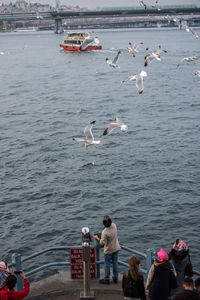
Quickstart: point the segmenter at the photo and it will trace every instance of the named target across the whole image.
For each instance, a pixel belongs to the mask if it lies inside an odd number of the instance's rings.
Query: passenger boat
[[[93,37],[87,32],[69,32],[68,35],[60,45],[64,50],[73,51],[80,51],[97,50],[101,50],[102,48],[103,47],[98,44],[99,42],[99,41],[97,37]]]

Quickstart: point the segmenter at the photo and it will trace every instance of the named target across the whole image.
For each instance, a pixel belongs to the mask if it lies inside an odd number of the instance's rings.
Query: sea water
[[[107,31],[102,30],[94,33],[99,37],[102,51],[75,53],[62,51],[59,46],[65,35],[56,35],[52,32],[18,33],[0,33],[0,77],[0,209],[1,213],[0,224],[1,231],[0,238],[1,259],[11,260],[11,253],[19,253],[24,257],[48,247],[70,245],[81,245],[81,228],[87,225],[92,233],[102,231],[102,217],[108,214],[117,225],[120,243],[144,253],[149,248],[170,250],[176,238],[184,239],[190,247],[191,258],[196,270],[200,267],[199,257],[200,241],[199,237],[200,155],[200,79],[194,73],[200,69],[199,61],[195,64],[186,62],[177,67],[182,58],[200,54],[200,41],[184,30],[172,29],[133,29],[129,30]],[[95,139],[102,141],[97,149],[90,146],[87,152],[83,144],[73,141],[73,137],[84,137],[83,129],[93,120],[97,120],[92,130]],[[52,261],[66,260],[66,253],[57,252],[41,256],[23,266],[24,270]],[[144,58],[147,46],[156,50],[159,45],[168,52],[161,54],[161,61],[154,61],[145,69]],[[139,96],[134,82],[120,83],[132,75],[139,74],[142,70],[146,71],[148,76],[144,78],[144,92]],[[107,126],[116,116],[128,125],[128,132],[122,132],[116,128],[109,136],[101,136]],[[127,51],[128,42],[143,41],[134,59]],[[121,68],[116,70],[106,65],[105,58],[113,59],[120,49],[121,53],[118,63]],[[55,272],[55,268],[38,274],[33,280]],[[121,260],[124,254],[121,250]]]

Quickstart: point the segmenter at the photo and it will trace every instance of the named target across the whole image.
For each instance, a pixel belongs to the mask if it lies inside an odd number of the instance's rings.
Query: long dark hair
[[[137,280],[139,277],[139,270],[140,260],[138,259],[134,256],[132,256],[129,262],[129,269],[131,276],[134,280]]]

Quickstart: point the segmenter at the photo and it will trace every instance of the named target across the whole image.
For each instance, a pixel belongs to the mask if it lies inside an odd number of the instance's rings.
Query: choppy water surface
[[[59,44],[65,36],[48,33],[17,33],[0,35],[0,51],[4,52],[0,57],[0,169],[1,190],[0,207],[1,212],[0,225],[1,231],[0,238],[1,258],[10,260],[11,253],[18,252],[26,256],[45,248],[57,245],[76,245],[81,243],[81,228],[88,225],[92,233],[102,229],[102,215],[109,214],[117,224],[121,243],[143,252],[148,248],[163,248],[169,250],[175,238],[179,237],[187,241],[190,246],[193,263],[197,269],[200,265],[198,252],[200,248],[199,232],[200,160],[200,135],[199,131],[200,109],[200,79],[193,73],[200,69],[200,63],[184,63],[177,69],[177,65],[184,56],[200,55],[200,41],[185,31],[173,30],[133,30],[129,31],[102,31],[97,33],[103,47],[102,51],[83,53],[67,53],[60,50]],[[92,121],[97,120],[92,132],[98,140],[107,125],[117,116],[128,125],[128,133],[123,133],[117,130],[108,136],[101,138],[101,143],[98,149],[90,147],[86,153],[83,144],[74,142],[72,137],[82,137],[84,127]],[[145,47],[157,48],[160,43],[168,52],[161,57],[161,62],[156,61],[146,68],[148,75],[145,79],[143,95],[138,95],[134,82],[121,84],[122,80],[143,70]],[[140,40],[144,42],[140,52],[133,59],[127,51],[128,41],[136,42]],[[105,57],[113,58],[119,49],[123,52],[119,60],[120,70],[114,70],[105,63]],[[36,259],[32,264],[36,266],[49,260],[63,260],[57,252],[51,259],[49,255]]]

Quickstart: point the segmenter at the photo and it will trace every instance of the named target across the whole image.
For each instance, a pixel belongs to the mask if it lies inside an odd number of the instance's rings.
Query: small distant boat
[[[14,29],[14,32],[34,32],[39,30],[39,28],[35,27],[29,27],[25,28],[18,28]]]
[[[96,37],[92,38],[92,36],[87,32],[69,32],[68,35],[60,45],[64,50],[71,51],[80,51],[97,50],[101,50],[102,48],[102,46],[98,45],[98,38]],[[83,42],[87,41],[88,38],[88,41],[91,37],[92,42],[87,45],[86,47],[82,48]]]

